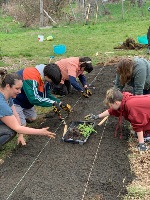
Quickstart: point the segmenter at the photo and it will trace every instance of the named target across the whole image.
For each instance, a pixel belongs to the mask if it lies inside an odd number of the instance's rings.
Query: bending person
[[[133,87],[133,94],[135,95],[150,94],[150,62],[147,60],[143,58],[140,58],[137,57],[133,58],[123,58],[118,62],[117,67],[117,71],[115,84],[115,88],[119,88],[122,91],[126,84]]]
[[[25,126],[27,120],[27,122],[31,122],[35,120],[37,115],[35,110],[34,105],[44,107],[54,107],[54,113],[55,111],[58,115],[59,114],[61,109],[63,109],[68,112],[71,112],[71,106],[68,104],[64,104],[57,98],[50,93],[50,84],[52,83],[59,84],[62,76],[59,68],[56,64],[50,63],[52,64],[44,65],[45,64],[36,65],[36,67],[31,67],[25,68],[17,72],[22,78],[23,82],[23,86],[21,90],[21,93],[14,99],[14,103],[16,110],[20,117],[21,123],[21,124]]]
[[[56,85],[57,84],[53,84],[53,92],[56,94],[62,95],[66,95],[71,92],[71,85],[85,97],[87,98],[92,95],[92,93],[88,88],[86,78],[84,74],[84,72],[86,72],[90,73],[93,69],[92,63],[90,58],[88,57],[72,57],[68,58],[62,59],[54,63],[58,65],[61,71],[62,76],[60,84]],[[77,82],[77,78],[79,78],[80,82],[81,82],[82,86]]]
[[[93,119],[103,118],[107,116],[112,115],[118,117],[119,119],[118,125],[121,127],[122,125],[122,117],[126,118],[124,119],[130,122],[133,129],[137,134],[138,138],[139,145],[138,146],[139,151],[145,151],[149,148],[145,145],[143,134],[144,134],[148,131],[150,131],[150,99],[149,95],[138,95],[134,96],[133,94],[126,92],[121,93],[118,89],[112,88],[107,91],[106,95],[105,104],[110,107],[110,108],[102,113],[95,115],[92,114],[91,117]]]
[[[0,69],[0,146],[1,146],[5,144],[9,141],[18,133],[18,143],[20,143],[24,146],[26,144],[24,138],[23,139],[23,134],[42,135],[47,136],[51,138],[55,138],[55,134],[49,131],[48,130],[48,126],[47,128],[37,129],[21,126],[20,119],[18,115],[14,106],[12,98],[15,98],[21,91],[22,86],[22,82],[21,77],[17,74],[13,73],[11,74],[7,74],[7,71],[4,69]]]

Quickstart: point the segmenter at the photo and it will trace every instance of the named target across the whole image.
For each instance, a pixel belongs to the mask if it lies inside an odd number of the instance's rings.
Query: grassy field
[[[123,21],[118,15],[114,15],[121,8],[113,5],[114,6],[113,10],[114,14],[112,19],[106,17],[100,18],[96,24],[91,21],[87,26],[82,22],[79,24],[74,23],[74,24],[67,25],[63,23],[59,26],[51,28],[37,29],[28,29],[22,28],[21,24],[8,17],[1,16],[0,21],[0,67],[7,67],[9,71],[15,71],[18,69],[32,65],[43,63],[48,63],[50,55],[55,57],[52,61],[55,61],[65,57],[76,56],[88,56],[92,58],[94,66],[99,62],[106,62],[110,57],[117,56],[143,56],[149,59],[149,55],[146,54],[146,47],[139,50],[115,50],[114,47],[118,46],[128,38],[133,38],[137,43],[137,37],[139,36],[146,35],[148,28],[150,24],[148,14],[144,17],[137,17],[141,11],[128,8],[125,14],[126,15],[128,11],[128,16]],[[124,199],[142,199],[142,200],[150,198],[150,194],[146,188],[148,185],[141,186],[135,183],[128,188],[129,196]],[[65,44],[67,49],[66,53],[63,55],[58,55],[54,54],[53,49],[53,45],[57,45],[59,44]],[[15,140],[7,145],[6,149],[7,150],[0,154],[0,158],[4,158],[7,153],[7,156],[11,149],[15,147]],[[38,42],[38,35],[44,35],[45,38],[50,35],[53,35],[54,39],[52,41],[48,41]],[[134,169],[134,165],[132,161],[135,161],[137,155],[133,155],[130,159]],[[41,110],[38,110],[39,115],[40,114]],[[47,112],[43,110],[42,112]]]

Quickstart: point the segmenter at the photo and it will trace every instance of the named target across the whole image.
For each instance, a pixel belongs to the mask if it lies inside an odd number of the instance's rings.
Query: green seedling
[[[85,124],[80,124],[79,123],[78,128],[80,132],[85,138],[91,136],[89,135],[93,132],[97,133],[97,132],[93,127],[91,124],[89,124],[83,123]]]

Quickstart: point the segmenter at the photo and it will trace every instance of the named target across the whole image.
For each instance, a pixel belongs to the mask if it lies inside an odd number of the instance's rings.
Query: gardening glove
[[[61,108],[59,104],[60,103],[55,102],[53,104],[53,111],[60,116],[61,115],[60,110],[61,112]]]
[[[85,88],[85,91],[87,95],[91,96],[92,94],[91,90],[87,88]]]
[[[72,109],[70,105],[69,104],[65,104],[61,103],[60,106],[63,110],[68,112],[69,113],[73,112],[72,111]]]
[[[84,117],[85,120],[91,120],[89,119],[95,120],[99,118],[99,115],[90,114]]]
[[[88,98],[89,98],[89,96],[86,92],[82,91],[81,93],[83,97]]]
[[[97,115],[91,114],[90,118],[94,120],[98,119],[99,117],[99,115]]]

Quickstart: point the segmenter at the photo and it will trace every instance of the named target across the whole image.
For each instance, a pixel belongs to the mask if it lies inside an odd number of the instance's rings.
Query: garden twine
[[[40,156],[42,152],[43,152],[45,148],[48,144],[51,139],[50,137],[48,140],[37,156],[28,168],[24,174],[15,186],[6,199],[7,200],[11,199],[10,198],[13,194],[19,185],[23,180],[32,167],[36,161]],[[94,166],[97,156],[100,145],[103,137],[104,131],[106,127],[107,121],[109,120],[107,120],[104,127],[100,140],[100,141],[97,148],[94,158],[90,171],[88,178],[88,179],[85,186],[83,195],[82,196],[82,200],[84,200],[84,199],[87,189],[89,182]],[[100,73],[103,69],[105,67],[102,67],[99,72],[95,77],[91,83],[92,84],[96,79]],[[63,123],[62,120],[56,129],[54,133],[56,133],[59,128]],[[75,107],[81,98],[80,96],[72,107],[73,108]],[[63,119],[65,120],[67,116]]]

